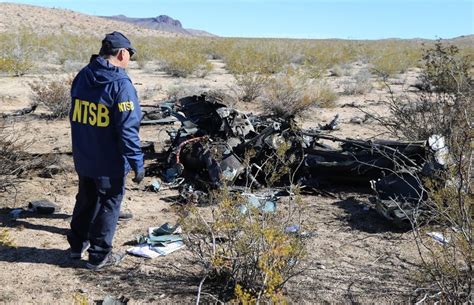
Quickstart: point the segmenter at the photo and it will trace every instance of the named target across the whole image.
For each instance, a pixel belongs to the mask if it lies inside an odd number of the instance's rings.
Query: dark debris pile
[[[342,139],[331,136],[329,132],[337,128],[338,117],[327,124],[313,129],[302,129],[297,126],[293,117],[273,117],[269,115],[261,115],[245,114],[207,95],[183,97],[175,103],[170,102],[162,103],[157,109],[145,109],[141,125],[181,123],[180,128],[168,128],[169,148],[157,158],[157,172],[166,183],[184,184],[183,189],[198,189],[202,191],[218,188],[224,185],[244,188],[250,190],[272,187],[281,188],[293,183],[307,189],[322,189],[336,185],[356,185],[373,189],[376,193],[377,209],[383,216],[400,224],[406,224],[410,217],[420,212],[420,204],[426,197],[421,179],[444,166],[434,158],[437,152],[429,141],[406,142],[383,140],[368,140]],[[341,143],[340,147],[335,149],[323,144],[323,140]]]

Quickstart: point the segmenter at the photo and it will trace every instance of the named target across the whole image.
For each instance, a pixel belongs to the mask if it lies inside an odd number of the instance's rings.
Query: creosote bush
[[[194,52],[188,52],[182,51],[171,50],[167,51],[163,51],[161,54],[161,58],[163,62],[163,70],[168,73],[172,76],[177,77],[187,77],[194,73],[198,73],[198,77],[203,77],[212,69],[212,65],[206,62],[206,60],[201,54]]]
[[[415,218],[412,221],[413,232],[421,261],[418,278],[420,287],[417,291],[420,300],[439,301],[443,303],[464,303],[472,300],[473,286],[472,280],[473,268],[473,206],[472,177],[474,132],[472,122],[474,108],[472,84],[472,77],[468,68],[470,64],[467,57],[461,56],[456,48],[437,43],[434,47],[425,51],[423,71],[421,79],[424,90],[413,96],[408,94],[398,98],[393,95],[388,102],[392,115],[381,122],[395,135],[408,140],[426,140],[433,135],[443,136],[448,152],[445,165],[441,169],[431,168],[432,174],[423,179],[424,191],[429,194],[428,199],[422,203],[426,212],[423,220]],[[427,237],[425,233],[433,231],[443,234],[446,242],[437,244]]]
[[[30,142],[19,140],[19,135],[15,131],[11,123],[7,123],[4,121],[0,123],[0,193],[5,192],[14,186],[17,181],[17,177],[28,167],[23,161],[27,158],[25,151],[30,144]]]
[[[268,84],[265,88],[265,92],[261,101],[264,110],[281,117],[302,115],[307,110],[314,106],[327,107],[332,107],[334,102],[338,96],[328,85],[322,82],[314,82],[303,77],[295,75],[280,75],[269,80]]]
[[[73,77],[71,76],[64,79],[57,79],[49,81],[35,81],[29,84],[32,91],[32,102],[39,105],[43,105],[50,111],[53,118],[62,118],[67,116],[69,112],[71,103],[70,90],[73,79]]]
[[[18,77],[23,75],[28,72],[34,67],[33,54],[38,53],[39,49],[38,45],[34,43],[37,42],[37,36],[25,28],[15,33],[4,33],[0,34],[0,49],[1,53],[0,58],[0,72],[4,72]]]
[[[305,248],[303,239],[297,235],[285,232],[288,225],[295,224],[295,220],[287,215],[282,205],[278,207],[277,212],[271,213],[264,213],[250,204],[245,196],[230,192],[226,187],[219,191],[213,192],[210,196],[217,205],[212,208],[211,215],[204,215],[200,209],[195,207],[189,207],[187,216],[182,218],[180,222],[185,233],[185,241],[188,247],[193,253],[198,263],[203,269],[203,283],[208,283],[212,287],[210,291],[219,299],[223,301],[233,300],[240,303],[247,304],[262,302],[285,302],[282,289],[286,282],[300,271],[299,264],[305,253]],[[303,204],[297,193],[293,198],[293,211],[297,210],[301,212]]]
[[[8,229],[4,228],[5,229],[0,229],[0,247],[12,248],[16,247],[16,244],[14,239],[10,236],[10,232]]]
[[[348,95],[361,95],[367,93],[372,89],[371,76],[370,72],[367,70],[360,70],[355,74],[351,80],[348,80],[342,83],[343,90],[343,94]]]
[[[431,89],[432,91],[456,94],[460,93],[465,94],[472,90],[472,78],[470,74],[471,65],[474,58],[474,54],[470,54],[470,56],[460,54],[459,48],[453,45],[444,45],[439,39],[433,48],[425,50],[423,56],[423,60],[425,64],[421,78],[426,87]]]
[[[264,75],[255,73],[247,73],[236,76],[236,82],[239,89],[238,91],[239,99],[244,102],[253,102],[263,94],[263,90],[268,83],[269,79],[268,75]]]
[[[370,48],[366,50],[369,57],[369,61],[373,67],[373,72],[384,78],[385,78],[406,72],[409,68],[418,66],[421,59],[421,45],[417,45],[416,43],[403,42],[399,41],[389,42],[384,43],[380,41],[378,41]]]
[[[208,63],[206,54],[202,51],[203,43],[197,40],[180,38],[175,40],[163,40],[161,46],[155,50],[147,48],[146,58],[150,59],[154,57],[162,62],[162,70],[168,73],[172,76],[179,77],[187,77],[193,75],[199,77],[205,77],[212,69],[212,65],[209,61]]]

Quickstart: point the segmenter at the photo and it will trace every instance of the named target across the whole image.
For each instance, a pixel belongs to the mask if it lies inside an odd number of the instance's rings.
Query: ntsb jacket
[[[69,116],[71,128],[73,157],[76,171],[79,175],[93,178],[110,177],[124,177],[132,168],[136,173],[143,170],[143,156],[140,145],[139,131],[141,112],[136,90],[124,69],[114,66],[101,57],[97,57],[79,72],[73,81],[71,89],[72,104]]]

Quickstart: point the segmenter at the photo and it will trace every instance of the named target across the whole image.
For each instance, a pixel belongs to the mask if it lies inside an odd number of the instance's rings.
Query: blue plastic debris
[[[276,202],[272,197],[266,196],[257,196],[253,194],[249,193],[244,193],[243,196],[247,198],[247,202],[239,206],[239,210],[242,214],[246,214],[248,210],[248,208],[256,208],[260,210],[261,212],[266,213],[272,213],[276,211]]]
[[[298,225],[291,225],[285,228],[285,233],[295,233],[299,232],[300,228],[300,226]]]
[[[269,200],[265,201],[264,205],[262,209],[263,212],[268,213],[272,213],[276,211],[276,203],[272,201],[267,201]]]
[[[159,192],[159,191],[161,187],[161,185],[159,181],[155,179],[153,179],[148,187],[148,191],[149,190],[153,192]]]

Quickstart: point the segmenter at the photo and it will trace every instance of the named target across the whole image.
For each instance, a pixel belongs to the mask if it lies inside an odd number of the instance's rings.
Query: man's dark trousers
[[[68,241],[71,247],[71,252],[79,253],[90,241],[89,256],[89,262],[96,264],[102,261],[112,249],[112,243],[120,211],[121,204],[125,190],[124,188],[125,178],[94,178],[79,176],[79,188],[71,222],[71,229],[68,235]]]

